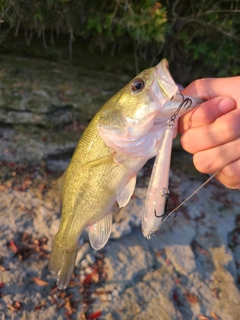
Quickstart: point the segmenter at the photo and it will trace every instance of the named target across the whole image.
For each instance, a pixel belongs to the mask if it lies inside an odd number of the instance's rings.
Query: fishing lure
[[[177,116],[179,112],[182,108],[186,110],[191,106],[192,102],[191,98],[185,98],[182,96],[183,100],[177,109],[171,117],[167,122],[166,130],[164,136],[163,140],[158,152],[154,163],[153,170],[151,175],[146,197],[145,209],[144,214],[142,220],[142,231],[144,236],[150,239],[153,234],[160,228],[166,209],[167,202],[169,195],[168,185],[169,181],[170,165],[174,127],[177,125],[176,120]]]

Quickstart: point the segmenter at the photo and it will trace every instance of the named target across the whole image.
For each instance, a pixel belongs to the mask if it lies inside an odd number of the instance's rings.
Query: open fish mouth
[[[178,93],[179,89],[177,85],[171,75],[169,69],[169,64],[167,60],[166,58],[162,59],[160,63],[157,65],[155,70],[157,82],[160,89],[164,97],[168,99],[171,99]]]

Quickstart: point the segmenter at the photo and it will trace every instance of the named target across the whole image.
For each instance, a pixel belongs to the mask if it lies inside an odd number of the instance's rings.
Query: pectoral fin
[[[119,207],[119,208],[123,207],[127,205],[134,191],[134,190],[136,183],[136,175],[135,175],[129,179],[128,183],[118,190],[116,196],[117,196],[117,200]]]
[[[105,246],[107,242],[111,232],[112,222],[112,213],[109,213],[109,214],[105,216],[100,220],[89,226],[88,232],[91,245],[95,250],[98,250]]]

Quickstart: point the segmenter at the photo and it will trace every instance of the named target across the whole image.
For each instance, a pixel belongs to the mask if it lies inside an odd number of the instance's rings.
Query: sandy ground
[[[86,234],[81,237],[75,271],[70,286],[62,292],[56,288],[56,279],[48,272],[47,265],[53,239],[58,229],[60,214],[60,203],[54,187],[57,175],[50,172],[43,166],[30,167],[13,163],[1,163],[0,208],[1,225],[0,230],[0,319],[116,319],[159,319],[238,320],[240,312],[239,272],[240,260],[240,191],[228,190],[213,180],[183,207],[179,211],[175,219],[169,218],[153,238],[149,241],[142,236],[140,225],[146,191],[147,178],[139,180],[136,190],[128,206],[115,213],[112,236],[105,248],[97,252],[91,249]],[[171,175],[171,192],[169,209],[174,207],[203,181],[191,178],[180,171],[174,170]]]
[[[116,72],[100,71],[86,63],[80,66],[34,59],[16,57],[7,55],[0,58],[0,224],[0,319],[52,320],[56,319],[143,320],[239,320],[240,311],[240,191],[228,190],[213,180],[179,210],[176,219],[169,218],[153,238],[149,241],[143,237],[140,226],[151,168],[147,166],[142,172],[133,196],[127,207],[115,212],[111,238],[106,246],[98,252],[91,249],[86,233],[81,236],[75,271],[69,286],[64,292],[57,289],[55,277],[48,272],[48,260],[53,240],[59,226],[60,214],[60,201],[55,189],[56,180],[66,166],[86,123],[104,102],[129,80],[125,73],[116,76]],[[182,154],[173,158],[170,185],[169,211],[175,207],[203,182],[206,177],[192,174],[191,163]]]

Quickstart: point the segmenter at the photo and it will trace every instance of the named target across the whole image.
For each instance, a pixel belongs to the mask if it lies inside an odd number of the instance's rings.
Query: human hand
[[[182,133],[181,140],[181,144],[186,151],[193,154],[193,161],[196,168],[201,172],[210,174],[216,172],[219,168],[220,170],[215,177],[228,188],[240,188],[240,77],[222,78],[212,78],[196,80],[183,90],[181,94],[199,98],[207,101],[183,116],[179,120],[178,130]]]

